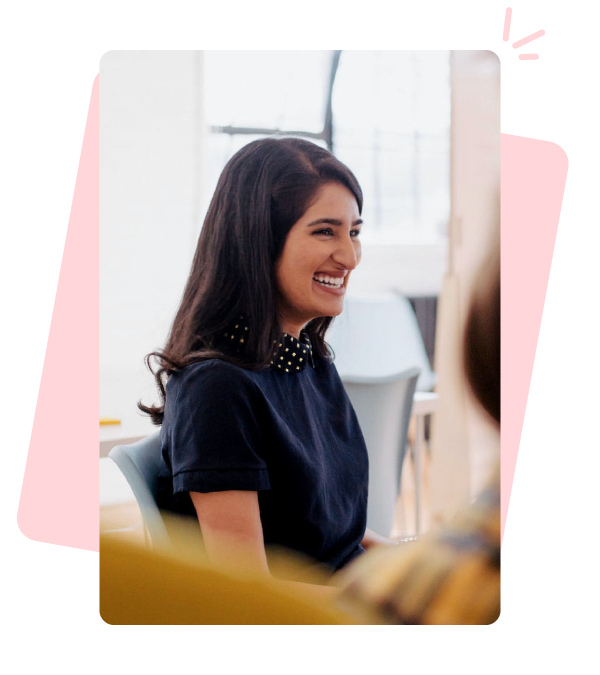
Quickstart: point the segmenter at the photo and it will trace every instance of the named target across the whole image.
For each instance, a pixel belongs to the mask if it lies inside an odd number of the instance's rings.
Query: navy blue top
[[[265,545],[279,545],[300,552],[336,571],[364,551],[361,544],[366,525],[368,470],[367,451],[357,419],[334,365],[311,353],[308,337],[302,333],[301,343],[286,335],[276,354],[271,369],[251,371],[222,360],[213,359],[190,365],[174,373],[167,383],[165,409],[161,435],[164,458],[172,473],[172,501],[161,506],[183,513],[196,515],[189,493],[237,490],[257,491]]]

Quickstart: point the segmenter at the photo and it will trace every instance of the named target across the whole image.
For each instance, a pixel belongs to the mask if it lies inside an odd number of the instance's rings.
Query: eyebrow
[[[338,226],[342,226],[343,222],[341,220],[329,218],[321,218],[311,222],[307,224],[307,227],[311,227],[316,225],[325,224]],[[352,223],[352,227],[363,224],[363,220],[359,218]]]

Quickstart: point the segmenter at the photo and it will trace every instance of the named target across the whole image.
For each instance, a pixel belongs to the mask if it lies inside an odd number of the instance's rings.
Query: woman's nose
[[[345,269],[352,270],[357,266],[360,258],[360,249],[355,240],[349,236],[344,236],[339,239],[338,246],[332,257],[335,262],[344,266]]]

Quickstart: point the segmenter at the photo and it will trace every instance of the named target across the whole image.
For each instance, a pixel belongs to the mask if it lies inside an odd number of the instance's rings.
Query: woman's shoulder
[[[186,366],[173,373],[167,383],[167,395],[177,393],[178,398],[183,391],[195,396],[203,394],[214,396],[221,393],[225,395],[242,390],[247,391],[255,387],[253,373],[254,372],[223,359],[216,358],[203,360]]]

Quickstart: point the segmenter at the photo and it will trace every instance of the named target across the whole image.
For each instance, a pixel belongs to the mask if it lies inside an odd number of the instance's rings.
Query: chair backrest
[[[161,479],[171,477],[168,468],[163,458],[160,437],[160,430],[143,439],[130,445],[115,446],[109,453],[109,457],[116,463],[128,482],[137,501],[153,545],[169,546],[170,542],[167,527],[157,504],[157,495]]]
[[[417,386],[418,391],[432,391],[436,381],[436,374],[432,371],[415,314],[408,299],[399,293],[391,292],[382,294],[347,297],[342,315],[335,320],[326,338],[334,350],[336,367],[341,377],[384,377],[415,367],[421,370]]]
[[[369,459],[369,490],[367,520],[367,527],[382,535],[388,536],[392,529],[396,505],[399,493],[402,467],[406,451],[409,419],[411,415],[414,395],[420,369],[412,368],[398,374],[379,378],[343,377],[342,381],[357,415],[366,443]]]

